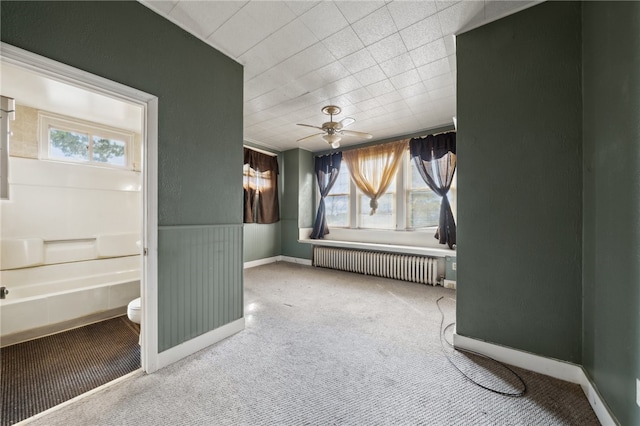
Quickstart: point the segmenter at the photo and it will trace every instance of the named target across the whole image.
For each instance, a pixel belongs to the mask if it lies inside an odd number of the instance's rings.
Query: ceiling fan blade
[[[305,124],[297,124],[298,126],[302,126],[309,127],[317,129],[322,130],[324,131],[325,130],[321,127]]]
[[[350,117],[346,117],[339,122],[337,124],[337,130],[342,129],[352,124],[356,121],[355,119]]]
[[[353,136],[368,139],[372,138],[372,135],[368,133],[361,132],[355,131],[344,130],[340,132],[340,133],[346,136]]]
[[[322,135],[325,133],[323,132],[324,133],[319,133],[313,134],[311,135],[297,140],[296,142],[300,142],[317,136]],[[310,127],[312,127],[311,125]]]

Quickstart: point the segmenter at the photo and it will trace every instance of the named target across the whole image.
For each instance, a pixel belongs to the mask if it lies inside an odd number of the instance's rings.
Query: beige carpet
[[[246,330],[152,375],[139,374],[34,422],[39,425],[412,425],[597,425],[597,420],[579,386],[517,369],[529,388],[522,398],[504,397],[477,387],[451,366],[443,352],[439,337],[441,317],[435,302],[441,296],[447,324],[455,318],[455,292],[447,289],[279,262],[245,271]],[[476,380],[505,391],[517,389],[517,383],[500,369],[456,354],[454,359]]]

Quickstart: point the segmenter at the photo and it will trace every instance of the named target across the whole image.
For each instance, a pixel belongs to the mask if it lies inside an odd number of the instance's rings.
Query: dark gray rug
[[[32,416],[133,371],[140,367],[140,348],[138,344],[138,336],[126,317],[119,317],[31,341],[17,344],[0,349],[1,367],[1,425],[10,425]]]

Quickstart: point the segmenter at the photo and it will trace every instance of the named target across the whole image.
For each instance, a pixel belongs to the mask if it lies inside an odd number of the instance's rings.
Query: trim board
[[[619,425],[615,418],[585,371],[582,366],[567,362],[534,354],[464,336],[454,333],[453,338],[454,345],[456,349],[473,351],[507,364],[580,385],[598,419],[603,426],[614,426]]]
[[[297,258],[293,257],[279,255],[277,256],[255,260],[253,261],[244,262],[244,269],[246,269],[276,262],[283,261],[291,263],[304,264],[302,265],[312,266],[312,261],[308,259]]]
[[[198,336],[158,354],[158,369],[162,368],[180,360],[239,332],[245,328],[245,319],[243,317],[239,319]]]

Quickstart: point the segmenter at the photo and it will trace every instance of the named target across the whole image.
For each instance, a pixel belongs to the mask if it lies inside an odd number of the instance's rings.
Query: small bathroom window
[[[97,124],[41,112],[39,116],[40,134],[40,150],[41,158],[51,160],[86,163],[96,165],[124,168],[132,168],[131,150],[134,134],[119,129],[111,128]]]

